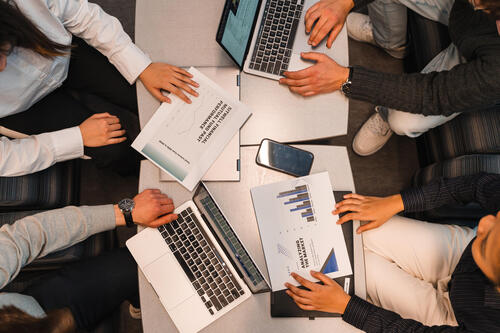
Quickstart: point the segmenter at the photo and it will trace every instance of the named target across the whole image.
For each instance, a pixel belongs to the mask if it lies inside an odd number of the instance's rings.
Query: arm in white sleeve
[[[138,77],[151,62],[150,58],[141,51],[132,41],[129,36],[125,33],[121,24],[116,18],[107,14],[96,4],[90,3],[86,0],[51,0],[61,7],[60,17],[65,27],[73,34],[83,39],[90,45],[94,47],[107,57],[130,84],[134,83]]]
[[[21,139],[15,139],[11,140],[5,137],[0,137],[0,176],[19,176],[36,172],[47,168],[55,163],[83,156],[83,143],[81,133],[79,127],[74,127],[66,129],[31,136]]]
[[[115,228],[116,223],[114,209],[112,205],[90,207],[86,206],[78,207],[71,206],[60,209],[53,210],[26,217],[17,221],[11,225],[5,225],[0,228],[0,290],[17,276],[21,268],[38,258],[69,247],[82,241],[94,234]]]

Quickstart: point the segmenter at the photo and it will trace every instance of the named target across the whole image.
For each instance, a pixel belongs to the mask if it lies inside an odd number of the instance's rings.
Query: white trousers
[[[429,326],[436,325],[447,325],[456,326],[457,324],[448,294],[448,283],[454,270],[460,259],[464,250],[475,235],[475,230],[467,227],[429,223],[402,217],[396,215],[380,227],[363,233],[368,298],[372,303],[385,309],[393,311],[407,319],[412,319]]]

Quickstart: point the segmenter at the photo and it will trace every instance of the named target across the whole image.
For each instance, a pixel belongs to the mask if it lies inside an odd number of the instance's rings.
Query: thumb
[[[149,227],[153,227],[156,228],[160,226],[171,222],[177,219],[179,217],[175,214],[170,214],[163,216],[153,221],[149,224]]]
[[[305,59],[309,60],[318,61],[322,60],[325,55],[321,53],[317,52],[302,52],[301,55],[302,58]]]
[[[313,277],[321,281],[322,282],[326,285],[331,285],[333,281],[328,277],[324,274],[319,272],[313,271],[310,272]]]
[[[367,223],[359,227],[356,231],[359,234],[365,231],[367,231],[379,227],[379,225],[376,221],[372,221],[372,222]]]

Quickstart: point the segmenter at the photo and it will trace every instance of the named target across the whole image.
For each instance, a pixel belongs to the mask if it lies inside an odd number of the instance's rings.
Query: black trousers
[[[129,174],[137,170],[141,157],[130,145],[140,131],[139,122],[137,114],[137,99],[135,85],[131,86],[105,56],[79,38],[74,38],[68,76],[63,85],[23,112],[0,119],[0,124],[10,129],[30,135],[53,131],[80,125],[85,120],[96,113],[108,112],[119,117],[123,128],[127,131],[127,140],[122,143],[108,146],[92,148],[85,147],[84,152],[94,160],[98,167],[110,167],[122,174]]]
[[[104,319],[111,315],[114,310],[118,308],[123,301],[129,300],[135,307],[139,307],[137,266],[133,258],[125,247],[101,255],[70,264],[46,277],[32,285],[22,293],[34,297],[45,311],[65,308],[69,308],[73,315],[78,329],[91,330]]]

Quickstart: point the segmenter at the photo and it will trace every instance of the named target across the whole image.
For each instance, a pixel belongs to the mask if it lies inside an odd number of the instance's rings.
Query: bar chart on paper
[[[316,221],[314,213],[314,209],[310,192],[307,184],[297,186],[293,189],[284,192],[280,192],[277,196],[278,199],[284,199],[283,204],[288,207],[289,211],[293,213],[295,212],[301,216],[306,222],[314,222]]]

